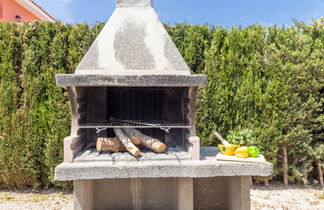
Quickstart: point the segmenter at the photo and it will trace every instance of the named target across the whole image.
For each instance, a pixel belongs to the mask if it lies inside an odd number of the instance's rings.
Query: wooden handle
[[[224,140],[220,134],[216,131],[214,133],[217,138],[221,141],[223,145],[230,147],[231,147],[231,143],[230,145],[226,140]]]

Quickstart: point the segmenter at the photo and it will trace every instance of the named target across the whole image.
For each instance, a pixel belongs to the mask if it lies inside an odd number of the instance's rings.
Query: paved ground
[[[251,194],[251,199],[252,209],[280,209],[284,210],[289,209],[311,210],[324,209],[324,191],[322,191],[317,188],[304,187],[302,188],[294,186],[284,187],[280,185],[271,185],[267,186],[259,185],[254,185]],[[52,189],[48,190],[35,191],[31,190],[22,190],[16,191],[0,190],[0,210],[11,210],[13,209],[18,210],[22,209],[45,210],[62,210],[60,209],[68,210],[73,208],[73,197],[70,192],[66,193],[59,190]],[[320,197],[319,195],[323,193]]]

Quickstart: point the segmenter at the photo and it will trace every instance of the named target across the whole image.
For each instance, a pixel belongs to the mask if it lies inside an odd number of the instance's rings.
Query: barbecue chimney
[[[72,107],[72,121],[71,136],[65,139],[65,162],[71,162],[80,161],[81,152],[85,152],[94,147],[98,137],[115,137],[113,129],[119,128],[123,129],[130,128],[140,129],[145,134],[162,140],[167,146],[166,154],[176,151],[183,155],[169,155],[154,154],[146,157],[149,153],[143,154],[143,159],[167,159],[173,157],[179,159],[199,159],[199,139],[196,135],[195,126],[195,107],[197,88],[204,85],[206,81],[206,75],[191,75],[190,70],[153,9],[151,0],[118,0],[116,9],[76,69],[74,74],[62,74],[56,75],[57,84],[67,88],[70,96]],[[128,159],[121,154],[121,160]],[[71,143],[79,146],[71,148]]]
[[[206,81],[206,76],[202,75],[190,75],[190,70],[153,9],[151,0],[118,0],[116,9],[76,69],[74,75],[57,75],[57,84],[61,86],[182,86],[194,86],[196,87],[204,85]]]

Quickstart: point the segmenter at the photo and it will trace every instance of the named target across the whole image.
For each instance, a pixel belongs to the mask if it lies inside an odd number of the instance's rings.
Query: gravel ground
[[[324,209],[324,197],[319,195],[324,192],[316,188],[304,187],[302,188],[294,186],[285,187],[280,185],[271,185],[267,186],[259,185],[253,185],[251,192],[251,209],[280,209],[287,210],[285,209],[316,210],[320,210]],[[45,210],[61,210],[59,209],[68,210],[73,209],[73,197],[72,193],[67,193],[54,189],[42,190],[38,191],[32,190],[20,190],[14,191],[4,190],[0,190],[0,210],[11,210],[13,209],[18,210],[22,209]]]
[[[28,210],[30,209],[35,210],[69,210],[73,209],[73,197],[72,193],[66,193],[62,191],[55,189],[50,189],[48,190],[16,190],[12,191],[6,190],[0,190],[0,210]]]
[[[286,210],[290,209],[299,210],[324,210],[324,191],[318,188],[306,187],[289,186],[277,185],[271,185],[267,186],[261,185],[256,185],[252,187],[251,194],[251,208],[255,210],[260,209],[264,210],[265,209],[279,209]]]

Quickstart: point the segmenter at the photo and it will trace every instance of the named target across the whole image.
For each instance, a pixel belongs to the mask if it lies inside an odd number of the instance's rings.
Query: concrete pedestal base
[[[194,179],[194,209],[209,210],[221,209],[236,210],[246,210],[250,209],[250,195],[251,177],[214,177],[212,178],[200,178]]]
[[[272,166],[269,162],[263,163],[249,163],[241,162],[221,161],[215,160],[219,149],[215,148],[206,148],[202,147],[200,151],[200,160],[172,161],[120,161],[115,163],[102,161],[63,163],[57,166],[55,173],[55,179],[64,181],[69,180],[74,180],[75,202],[74,208],[78,210],[125,209],[152,209],[171,210],[175,209],[184,210],[189,210],[198,209],[203,210],[226,209],[241,210],[250,209],[250,185],[252,176],[269,176],[272,171]]]
[[[81,209],[85,210],[100,209],[139,209],[170,210],[183,209],[187,210],[200,209],[208,210],[209,209],[230,209],[241,210],[250,209],[250,185],[251,177],[215,177],[211,178],[149,178],[117,179],[87,180],[74,181],[74,188],[75,198],[74,209],[78,210]]]

